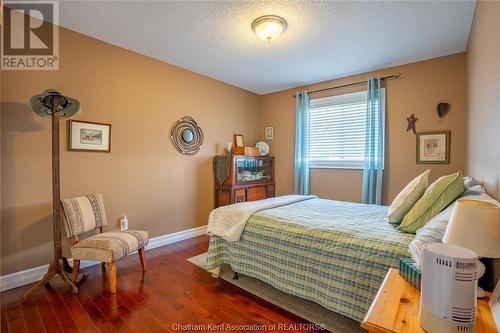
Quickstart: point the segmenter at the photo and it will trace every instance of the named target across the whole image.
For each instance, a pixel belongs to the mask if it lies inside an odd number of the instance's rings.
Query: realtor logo
[[[1,51],[1,70],[55,70],[59,69],[59,33],[58,29],[59,19],[58,1],[4,1],[2,8]]]

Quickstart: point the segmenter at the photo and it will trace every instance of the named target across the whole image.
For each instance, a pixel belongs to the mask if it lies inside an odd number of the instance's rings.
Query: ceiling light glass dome
[[[252,28],[253,30],[259,38],[265,41],[269,42],[278,38],[286,30],[287,26],[286,21],[282,18],[278,16],[271,15],[267,15],[258,18],[252,22]]]

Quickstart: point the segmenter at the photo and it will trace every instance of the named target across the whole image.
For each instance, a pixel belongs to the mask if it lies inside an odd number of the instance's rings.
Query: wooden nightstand
[[[418,322],[418,317],[420,301],[420,292],[402,277],[399,274],[398,269],[391,268],[387,274],[361,325],[361,327],[371,332],[381,333],[396,332],[425,332],[420,326]],[[476,333],[492,333],[497,332],[488,302],[489,297],[478,299],[478,317],[476,323]]]

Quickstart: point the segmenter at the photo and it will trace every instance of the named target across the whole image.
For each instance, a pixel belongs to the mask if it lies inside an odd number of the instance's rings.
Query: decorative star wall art
[[[406,118],[408,122],[407,129],[405,130],[409,131],[411,129],[415,135],[416,133],[416,126],[415,128],[416,123],[418,120],[419,119],[415,117],[414,114],[410,114],[412,115],[408,118]]]

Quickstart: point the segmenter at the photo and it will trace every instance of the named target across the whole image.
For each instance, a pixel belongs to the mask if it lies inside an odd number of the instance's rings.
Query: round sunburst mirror
[[[194,119],[188,116],[185,116],[179,120],[174,123],[171,129],[170,136],[173,144],[177,150],[183,154],[190,155],[196,154],[199,150],[203,142],[204,137],[202,129],[198,125]]]

